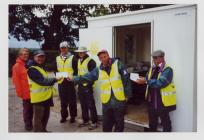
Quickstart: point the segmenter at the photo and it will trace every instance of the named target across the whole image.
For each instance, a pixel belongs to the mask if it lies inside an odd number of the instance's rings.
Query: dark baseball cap
[[[37,50],[32,54],[35,56],[43,56],[41,55],[45,56],[45,54],[43,50]]]

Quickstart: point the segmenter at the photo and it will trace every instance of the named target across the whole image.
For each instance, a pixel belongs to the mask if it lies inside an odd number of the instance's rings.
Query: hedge
[[[57,56],[59,55],[59,51],[57,50],[46,50],[45,52],[46,56],[46,60],[45,65],[48,71],[52,71],[54,70],[53,63],[55,61],[56,57]],[[9,77],[11,77],[12,73],[12,67],[15,63],[18,53],[18,52],[20,48],[9,48]],[[30,54],[30,59],[33,59],[33,52],[37,50],[38,49],[31,48],[33,49],[29,48]],[[73,50],[77,49],[75,48],[71,48],[70,51],[73,52]]]

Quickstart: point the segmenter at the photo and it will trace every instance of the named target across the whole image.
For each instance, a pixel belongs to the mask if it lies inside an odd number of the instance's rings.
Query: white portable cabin
[[[197,18],[196,17],[197,5],[170,5],[166,6],[123,13],[91,18],[88,18],[88,28],[79,30],[80,46],[86,46],[90,50],[89,54],[100,64],[100,63],[97,57],[97,52],[101,49],[107,49],[111,57],[120,57],[121,60],[130,71],[141,66],[141,62],[148,64],[152,63],[151,52],[155,50],[160,49],[165,52],[165,61],[174,69],[174,80],[177,90],[177,110],[170,113],[173,131],[178,132],[192,132],[197,131],[197,84],[196,65],[197,61],[196,57],[197,51],[196,41],[197,27]],[[100,96],[97,92],[97,86],[94,92],[98,115],[102,115],[102,110],[100,100]],[[148,127],[148,123],[142,123],[126,118],[125,121],[140,126]],[[133,111],[140,112],[140,108],[138,108]],[[143,68],[146,69],[145,65]]]

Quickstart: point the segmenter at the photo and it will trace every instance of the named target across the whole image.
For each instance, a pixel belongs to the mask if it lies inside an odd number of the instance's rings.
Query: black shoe
[[[28,131],[30,131],[34,128],[31,126],[25,126],[25,130]]]
[[[50,133],[53,131],[44,130],[41,132]]]
[[[82,123],[81,123],[77,126],[80,127],[84,127],[89,125],[89,122],[84,122]]]
[[[97,123],[92,123],[88,128],[89,130],[93,130],[97,128]]]
[[[75,122],[75,118],[70,118],[70,123],[74,123]]]
[[[66,121],[66,119],[62,118],[60,121],[60,123],[65,123]]]

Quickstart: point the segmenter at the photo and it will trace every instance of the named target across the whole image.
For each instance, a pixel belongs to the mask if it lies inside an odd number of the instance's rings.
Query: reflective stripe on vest
[[[37,83],[33,81],[28,77],[29,82],[29,86],[31,95],[31,103],[37,103],[42,102],[52,97],[52,95],[56,93],[56,91],[54,87],[52,86],[42,86]],[[48,73],[44,70],[41,68],[37,66],[32,66],[29,68],[33,68],[37,69],[46,79],[48,77]]]
[[[160,89],[161,96],[163,105],[167,107],[167,106],[171,106],[176,105],[176,90],[175,86],[173,82],[169,83],[171,84],[169,84],[165,87]],[[148,75],[148,80],[150,80],[152,73],[152,68],[150,68]],[[145,96],[147,99],[148,89],[148,84],[147,86]],[[170,69],[170,66],[166,65],[165,66],[162,71],[163,71],[167,68],[169,67]],[[161,75],[161,71],[158,76],[157,80],[161,78],[162,78]],[[172,80],[173,81],[173,77]]]
[[[65,61],[60,57],[62,56],[58,56],[56,57],[57,69],[59,72],[67,72],[69,76],[73,76],[73,70],[72,65],[73,55],[69,56]],[[62,80],[58,81],[59,84],[63,82],[63,78]]]
[[[117,60],[112,64],[111,68],[110,77],[104,70],[100,70],[99,68],[99,79],[98,79],[100,83],[101,100],[101,102],[105,104],[106,103],[110,100],[111,94],[111,88],[113,91],[114,95],[116,99],[120,101],[124,101],[125,100],[124,89],[120,74],[119,75],[118,68],[118,62]]]
[[[78,61],[78,75],[81,76],[89,72],[88,69],[88,64],[91,59],[92,58],[88,57],[81,63],[80,58]],[[87,86],[89,84],[87,83],[83,83],[83,86]]]

